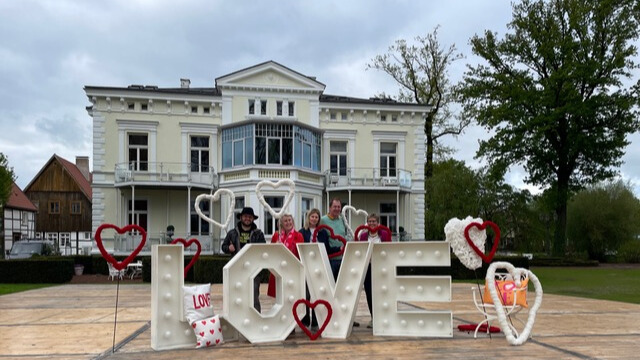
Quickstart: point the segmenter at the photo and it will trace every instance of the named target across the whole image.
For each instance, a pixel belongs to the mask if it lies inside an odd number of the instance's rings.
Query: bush
[[[530,266],[535,267],[575,267],[592,267],[599,266],[599,262],[596,260],[592,260],[576,258],[547,257],[535,257],[529,262]]]
[[[74,274],[74,259],[70,257],[41,257],[34,259],[0,260],[0,274],[2,274],[0,282],[5,283],[65,283],[70,281]]]
[[[636,240],[632,240],[625,243],[619,248],[618,253],[618,257],[622,262],[629,263],[640,263],[640,241]]]

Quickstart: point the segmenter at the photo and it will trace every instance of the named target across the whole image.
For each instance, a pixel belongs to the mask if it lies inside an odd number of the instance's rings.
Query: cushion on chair
[[[513,305],[514,301],[514,291],[516,288],[516,283],[512,280],[496,280],[496,290],[500,298],[503,305]],[[518,295],[516,299],[516,305],[518,305],[527,308],[528,306],[526,296],[526,291],[521,291]],[[485,304],[494,304],[492,299],[488,287],[485,283],[485,286],[483,300]],[[521,281],[521,288],[527,288],[528,278]]]
[[[219,345],[223,343],[223,338],[221,325],[218,314],[215,316],[195,321],[191,325],[194,330],[197,340],[196,344],[196,348],[209,347]]]
[[[189,324],[192,324],[195,320],[205,319],[213,316],[214,312],[211,300],[211,284],[202,284],[204,285],[186,286],[183,287],[183,295],[184,315]]]

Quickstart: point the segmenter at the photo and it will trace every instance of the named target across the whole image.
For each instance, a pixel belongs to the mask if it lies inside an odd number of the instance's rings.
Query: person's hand
[[[232,244],[230,244],[228,250],[229,248],[229,250],[231,253],[235,252],[235,246]]]

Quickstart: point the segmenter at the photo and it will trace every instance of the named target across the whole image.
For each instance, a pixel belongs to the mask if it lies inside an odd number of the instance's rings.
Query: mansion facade
[[[136,222],[148,232],[148,245],[167,242],[170,238],[199,238],[205,252],[217,252],[227,231],[212,227],[198,216],[194,209],[195,198],[201,194],[210,194],[223,187],[235,193],[235,213],[247,206],[252,207],[258,216],[256,222],[268,240],[277,228],[277,222],[262,205],[255,192],[256,184],[263,180],[291,179],[296,183],[295,196],[288,210],[294,217],[297,229],[303,225],[305,212],[315,207],[326,213],[330,199],[338,196],[345,204],[381,215],[381,222],[395,233],[414,239],[424,239],[424,181],[425,141],[423,126],[428,106],[397,102],[386,98],[364,99],[324,94],[324,84],[273,61],[269,61],[217,78],[212,88],[192,88],[188,79],[181,79],[181,86],[175,88],[135,85],[124,87],[85,86],[85,92],[91,103],[87,108],[93,122],[92,228],[94,232],[100,224],[109,223],[121,226]],[[200,202],[202,212],[219,222],[230,212],[229,199],[223,197],[220,202]],[[115,252],[133,249],[140,238],[111,234]],[[265,201],[276,211],[284,204],[285,195],[280,189],[263,190]],[[366,220],[353,214],[353,229]],[[166,232],[173,225],[173,234]]]

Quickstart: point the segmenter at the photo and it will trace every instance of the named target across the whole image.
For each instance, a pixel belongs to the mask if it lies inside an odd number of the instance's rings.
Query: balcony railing
[[[388,187],[411,188],[412,181],[411,172],[403,169],[385,168],[369,168],[351,167],[346,169],[346,172],[342,175],[328,171],[325,172],[325,184],[328,188],[357,186],[358,187]]]
[[[154,183],[179,184],[189,183],[206,187],[215,188],[218,186],[218,176],[213,167],[180,162],[131,162],[129,163],[119,163],[115,165],[115,183],[119,185],[133,183]]]

